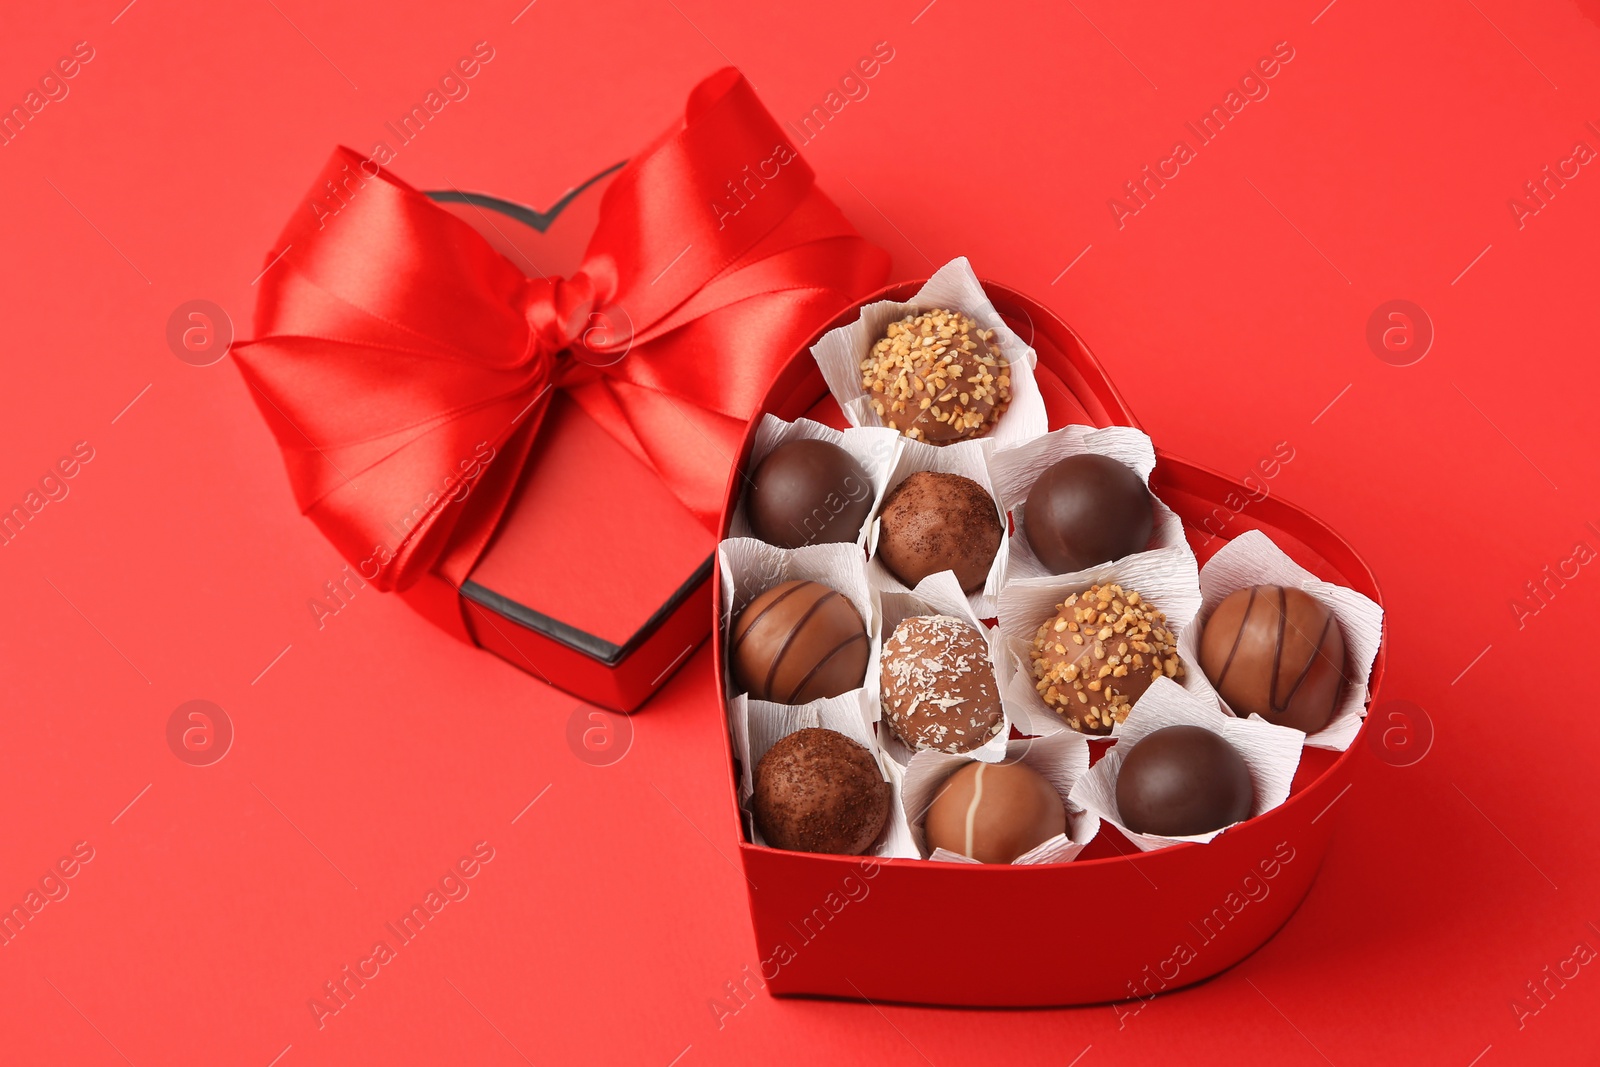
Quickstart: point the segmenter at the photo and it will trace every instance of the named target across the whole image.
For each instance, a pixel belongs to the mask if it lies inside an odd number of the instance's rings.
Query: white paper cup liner
[[[1003,510],[1009,511],[1014,527],[1004,581],[1041,577],[1053,574],[1036,556],[1026,536],[1025,500],[1037,480],[1052,465],[1073,455],[1102,454],[1132,469],[1147,485],[1156,463],[1155,450],[1147,434],[1130,427],[1097,428],[1073,424],[1010,448],[993,451],[989,458],[991,476]],[[1188,547],[1180,518],[1152,493],[1155,523],[1151,541],[1141,551]]]
[[[867,685],[874,677],[871,667],[880,652],[873,596],[868,584],[861,549],[856,544],[842,543],[814,545],[785,550],[753,538],[730,538],[719,543],[718,558],[723,610],[720,622],[724,635],[731,633],[731,626],[745,606],[766,590],[791,580],[810,580],[829,586],[845,596],[859,613],[870,641]],[[733,679],[730,654],[725,665],[724,691],[730,698],[739,691]],[[870,695],[876,701],[875,687]]]
[[[1013,865],[1068,862],[1076,857],[1098,832],[1099,818],[1068,799],[1076,783],[1089,769],[1090,756],[1087,740],[1078,734],[1059,734],[1049,737],[1015,740],[1008,744],[1004,762],[1023,762],[1048,779],[1061,796],[1067,812],[1067,829],[1013,861]],[[915,846],[932,861],[976,864],[977,860],[960,853],[938,848],[929,855],[923,829],[927,811],[952,774],[971,761],[970,756],[927,751],[918,753],[905,770],[904,805]]]
[[[1307,736],[1306,745],[1344,752],[1359,733],[1370,694],[1368,684],[1382,635],[1384,609],[1360,592],[1320,580],[1297,564],[1262,532],[1251,530],[1233,539],[1209,560],[1199,574],[1201,601],[1196,624],[1179,635],[1180,652],[1197,664],[1199,644],[1206,618],[1231,592],[1254,585],[1277,585],[1301,590],[1323,603],[1335,616],[1346,643],[1345,684],[1334,715],[1323,729]],[[1221,707],[1228,707],[1201,672],[1196,672],[1203,686],[1213,694]]]
[[[876,740],[868,715],[865,689],[797,706],[783,705],[753,700],[742,694],[729,701],[729,712],[735,723],[733,733],[741,768],[741,803],[754,844],[767,845],[755,823],[751,807],[755,769],[770,747],[788,735],[807,728],[830,729],[847,736],[871,752],[892,792],[891,808],[882,833],[867,854],[880,857],[918,858],[920,854],[911,836],[905,815],[902,769],[882,751]]]
[[[990,477],[986,447],[981,441],[968,441],[940,447],[903,438],[903,444],[885,490],[867,521],[869,562],[868,569],[873,584],[880,588],[904,590],[909,589],[876,558],[881,537],[881,514],[884,498],[913,473],[928,471],[959,475],[975,482],[995,501],[996,492]],[[997,612],[998,599],[1012,539],[1006,534],[1006,518],[996,499],[995,510],[1002,533],[1000,543],[982,589],[967,597],[973,612],[978,618],[993,618]]]
[[[1139,593],[1144,602],[1166,614],[1167,625],[1177,639],[1184,670],[1182,685],[1216,706],[1215,694],[1200,676],[1198,665],[1182,655],[1182,638],[1200,608],[1198,571],[1194,555],[1184,546],[1144,552],[1073,574],[1010,581],[1001,590],[998,622],[1007,675],[1003,682],[1008,710],[1022,733],[1048,735],[1072,730],[1035,688],[1030,654],[1039,626],[1056,614],[1059,603],[1094,585],[1114,582]]]
[[[974,318],[981,328],[995,330],[1001,352],[1009,362],[1012,397],[1009,407],[985,436],[977,439],[994,448],[1012,447],[1048,431],[1046,410],[1034,373],[1037,354],[1007,327],[987,296],[964,256],[941,267],[909,302],[882,301],[864,306],[857,321],[828,332],[811,349],[830,390],[853,426],[883,426],[862,383],[860,366],[874,342],[883,336],[889,324],[909,314],[939,307],[959,311]]]
[[[729,538],[755,537],[748,518],[746,495],[752,484],[751,477],[761,462],[778,446],[796,440],[821,440],[841,447],[859,463],[872,483],[862,489],[871,497],[871,509],[854,543],[865,548],[872,513],[876,513],[897,462],[903,437],[888,427],[852,427],[842,431],[805,418],[790,423],[767,413],[758,425],[734,514],[729,522]],[[817,504],[815,530],[824,530],[838,508],[825,499]]]
[[[1236,749],[1247,765],[1256,791],[1252,819],[1280,805],[1288,798],[1305,736],[1299,731],[1271,724],[1259,718],[1242,719],[1226,714],[1216,703],[1202,699],[1166,678],[1155,681],[1124,722],[1115,726],[1111,735],[1115,742],[1089,772],[1077,781],[1070,799],[1117,829],[1144,852],[1184,842],[1209,842],[1226,828],[1203,834],[1173,837],[1133,832],[1122,823],[1116,802],[1116,780],[1126,756],[1139,741],[1157,730],[1174,725],[1197,725],[1221,736]]]
[[[906,590],[895,582],[895,587],[877,589],[880,630],[880,645],[892,635],[896,626],[907,617],[928,615],[947,615],[961,619],[983,634],[989,650],[989,662],[995,673],[995,693],[1005,711],[996,632],[983,625],[971,608],[952,572],[944,571],[928,576],[913,590]],[[882,652],[869,667],[869,687],[878,694],[880,702],[875,715],[883,748],[898,764],[907,765],[917,753],[895,736],[882,716]],[[993,737],[976,749],[957,756],[996,763],[1006,758],[1006,745],[1012,721],[1007,712]]]

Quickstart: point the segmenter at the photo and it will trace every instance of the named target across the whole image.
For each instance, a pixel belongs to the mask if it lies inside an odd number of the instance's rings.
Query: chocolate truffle
[[[1205,624],[1199,651],[1200,666],[1229,707],[1242,718],[1255,713],[1273,723],[1313,734],[1325,727],[1337,708],[1345,664],[1345,641],[1337,619],[1321,601],[1298,589],[1264,585],[1235,590],[1216,607]]]
[[[767,543],[790,549],[810,544],[855,542],[873,503],[873,484],[859,463],[844,449],[824,440],[794,439],[778,446],[761,461],[749,478],[746,500],[748,518],[755,535]]]
[[[879,561],[905,585],[913,587],[927,575],[952,569],[963,590],[970,594],[982,590],[1004,532],[995,502],[979,484],[960,475],[921,470],[910,475],[887,494],[880,516],[881,523],[876,550]]]
[[[881,659],[881,702],[885,719],[893,733],[913,750],[934,749],[949,753],[965,753],[982,745],[1000,731],[1004,720],[995,675],[984,634],[964,620],[946,615],[915,616],[901,621],[883,647]]]
[[[993,764],[972,761],[949,777],[928,809],[924,830],[929,849],[941,848],[987,863],[1007,864],[1067,829],[1064,803],[1054,786],[1039,773],[1021,762]]]
[[[1011,399],[1010,367],[993,330],[982,330],[974,319],[960,312],[938,308],[906,316],[888,325],[885,336],[876,341],[861,364],[863,388],[867,389],[875,412],[887,424],[908,437],[937,445],[980,436],[988,431],[1008,407]]]
[[[1247,764],[1237,751],[1221,736],[1200,726],[1176,725],[1156,730],[1135,744],[1124,759],[1116,783],[1117,809],[1123,825],[1132,831],[1170,837],[1204,834],[1249,818],[1256,794]]]
[[[1035,482],[1026,499],[1024,518],[1025,537],[1039,560],[1054,573],[1075,572],[1141,551],[1149,544],[1154,525],[1152,497],[1140,475],[1112,458],[1096,454],[1082,454],[1064,458],[1047,469]]]
[[[1126,718],[1133,704],[1158,677],[1181,678],[1185,672],[1164,613],[1151,607],[1136,591],[1113,584],[1095,585],[1058,605],[1057,613],[1040,626],[1030,651],[1035,686],[1043,698],[1073,729],[1086,734],[1105,735]]]
[[[870,655],[870,643],[859,613],[846,597],[825,585],[809,581],[789,581],[768,590],[751,601],[734,622],[730,637],[730,662],[736,683],[753,698],[785,704],[802,704],[825,697],[836,696],[862,686]]]
[[[839,732],[821,728],[805,728],[781,738],[763,755],[754,772],[753,808],[755,820],[766,842],[774,847],[797,851],[858,855],[868,850],[881,832],[890,812],[891,788],[869,750]]]

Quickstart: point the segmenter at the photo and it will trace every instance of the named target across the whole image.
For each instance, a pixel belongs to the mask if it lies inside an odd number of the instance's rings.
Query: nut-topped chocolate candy
[[[971,594],[982,589],[1005,532],[995,502],[979,483],[960,475],[930,471],[914,472],[888,492],[881,510],[876,558],[905,585],[913,587],[930,574],[952,569],[964,592]]]
[[[973,761],[949,777],[929,807],[924,826],[928,849],[942,848],[985,863],[1008,864],[1066,830],[1066,811],[1060,795],[1051,783],[1028,765],[1018,762],[994,764]]]
[[[937,308],[909,315],[890,325],[861,363],[863,387],[868,390],[875,413],[888,425],[913,439],[939,445],[980,436],[988,431],[1009,406],[1011,395],[1010,363],[1001,353],[995,331],[981,329],[975,319],[961,312]]]
[[[831,442],[814,439],[793,439],[774,448],[749,475],[746,497],[747,514],[753,533],[763,541],[786,549],[811,544],[855,542],[873,503],[873,483],[852,454]]]
[[[1055,574],[1075,572],[1141,551],[1148,545],[1154,526],[1153,500],[1142,478],[1131,469],[1105,455],[1087,453],[1067,457],[1050,466],[1035,482],[1025,501],[1025,537],[1039,560]]]
[[[891,787],[867,748],[834,730],[808,727],[779,739],[763,756],[755,768],[752,805],[756,823],[767,842],[774,847],[798,851],[858,855],[868,850],[882,831],[891,807]]]
[[[735,620],[729,638],[729,659],[735,682],[755,699],[795,705],[845,693],[862,685],[870,656],[870,641],[858,611],[844,595],[821,583],[801,580],[782,583],[752,599]]]
[[[1320,600],[1298,589],[1264,584],[1234,591],[1217,606],[1206,622],[1199,648],[1200,667],[1231,709],[1242,718],[1255,713],[1273,723],[1313,734],[1325,727],[1337,708],[1345,666],[1345,640],[1336,617]]]
[[[1246,762],[1222,736],[1197,725],[1175,725],[1154,731],[1133,745],[1119,770],[1116,785],[1117,812],[1126,828],[1136,832],[1172,837],[1207,833],[1249,818],[1255,800],[1254,786]]]
[[[1126,718],[1132,706],[1158,677],[1181,678],[1185,672],[1164,613],[1146,603],[1138,592],[1112,583],[1093,586],[1058,605],[1056,614],[1042,623],[1029,651],[1036,688],[1047,704],[1073,728],[1082,733],[1104,735]]]
[[[1004,719],[994,671],[984,635],[967,621],[948,615],[913,616],[901,621],[884,644],[881,657],[881,701],[884,717],[891,731],[910,748],[962,753],[978,748],[999,732]]]

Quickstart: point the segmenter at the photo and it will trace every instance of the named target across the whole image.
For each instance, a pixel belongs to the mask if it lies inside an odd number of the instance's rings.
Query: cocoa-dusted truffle
[[[987,863],[1008,864],[1067,829],[1064,803],[1053,785],[1040,774],[1021,762],[996,764],[972,762],[955,772],[944,784],[928,810],[924,831],[929,849],[941,848]]]
[[[1337,708],[1345,664],[1345,640],[1336,617],[1320,600],[1298,589],[1266,585],[1237,590],[1222,601],[1211,614],[1202,633],[1199,654],[1201,668],[1231,709],[1242,718],[1255,713],[1275,724],[1313,733],[1325,727]]]
[[[1058,605],[1057,614],[1041,623],[1030,652],[1035,685],[1045,701],[1074,729],[1087,734],[1108,735],[1114,724],[1125,720],[1132,706],[1157,677],[1181,678],[1185,672],[1164,613],[1147,604],[1138,592],[1113,583],[1094,586]]]
[[[813,581],[789,581],[764,592],[749,603],[735,620],[730,636],[729,658],[736,683],[754,698],[785,704],[802,704],[825,697],[836,696],[863,685],[871,647],[862,619],[849,600],[832,588]]]
[[[1117,775],[1116,796],[1118,813],[1125,827],[1136,832],[1172,837],[1200,834],[1217,830],[1248,818],[1254,803],[1254,787],[1246,762],[1222,736],[1200,726],[1176,725],[1154,731],[1136,743],[1126,757]]]
[[[1004,719],[996,680],[984,635],[969,623],[949,615],[914,616],[901,621],[884,644],[881,659],[881,701],[885,719],[893,733],[911,749],[934,749],[949,753],[964,753],[979,747],[1000,731]]]
[[[921,470],[910,475],[887,494],[880,516],[881,524],[876,551],[878,560],[905,585],[915,587],[926,575],[952,569],[963,590],[969,594],[982,590],[1004,533],[996,503],[978,483],[959,475]]]
[[[774,448],[748,477],[747,513],[753,533],[763,541],[786,549],[811,544],[855,542],[873,503],[873,484],[861,465],[844,448],[820,439],[794,439]]]
[[[797,851],[858,855],[868,850],[881,832],[890,812],[891,790],[869,750],[839,732],[821,728],[806,728],[779,739],[760,760],[754,772],[753,809],[756,823],[766,841],[774,847]]]
[[[1011,396],[1010,364],[1001,352],[995,331],[981,329],[975,319],[961,312],[937,308],[907,316],[891,324],[861,363],[863,387],[869,391],[874,410],[887,424],[910,438],[938,445],[986,434],[1010,404]]]
[[[1149,543],[1154,525],[1153,500],[1142,478],[1131,469],[1109,457],[1090,453],[1067,457],[1052,465],[1038,478],[1027,496],[1024,513],[1026,538],[1038,559],[1054,573],[1075,572],[1144,550]]]

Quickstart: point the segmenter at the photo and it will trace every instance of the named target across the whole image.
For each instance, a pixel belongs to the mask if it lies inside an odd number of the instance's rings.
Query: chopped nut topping
[[[1181,678],[1185,672],[1176,650],[1176,641],[1162,612],[1151,607],[1137,592],[1109,583],[1083,591],[1059,604],[1055,615],[1041,623],[1030,651],[1032,673],[1043,699],[1080,732],[1104,734],[1126,717],[1133,704],[1153,680],[1160,677]],[[1063,639],[1068,633],[1073,637],[1070,645]],[[1114,638],[1125,633],[1128,639]]]
[[[1011,402],[1009,363],[1000,353],[994,330],[982,330],[974,319],[958,311],[937,308],[908,316],[891,324],[860,364],[863,389],[901,399],[899,405],[887,410],[875,400],[873,408],[880,418],[909,437],[938,444],[981,435],[1003,414]],[[962,383],[978,387],[971,389],[959,388]]]

